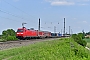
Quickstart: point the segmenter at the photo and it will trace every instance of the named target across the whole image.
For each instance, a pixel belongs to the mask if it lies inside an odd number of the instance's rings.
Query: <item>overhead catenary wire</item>
[[[8,12],[6,11],[4,11],[0,9],[0,12],[7,14],[11,16],[16,17],[22,20],[23,20],[23,22],[27,20],[29,20],[22,17],[16,15]],[[16,21],[16,20],[12,19],[8,18],[11,20]],[[6,19],[8,17],[3,17]],[[17,20],[18,22],[21,20]]]
[[[14,14],[12,14],[8,12],[1,10],[2,12],[15,17],[23,19],[24,22],[29,21],[31,15],[27,13],[21,9],[8,2],[4,0],[1,0],[4,2],[8,4],[14,8],[18,10],[23,13],[28,14],[26,15],[30,17],[25,19],[24,17],[21,17]],[[31,16],[35,18],[37,17]],[[32,22],[34,22],[33,19]]]
[[[28,15],[29,17],[30,15],[30,14],[27,13],[19,8],[8,2],[4,0],[3,0],[4,2],[15,8],[21,12],[22,12]],[[36,18],[36,17],[31,15],[33,17]]]
[[[13,20],[13,19],[5,17],[0,16],[2,18],[9,20]],[[19,20],[15,20],[17,22],[21,22]]]
[[[45,24],[46,25],[40,28],[42,28],[46,29],[47,28],[54,29],[53,31],[55,34],[58,30],[60,32],[59,28],[56,27],[61,24],[59,23],[61,22],[44,22],[43,25]],[[44,27],[47,26],[46,28]],[[49,24],[51,25],[48,25]]]
[[[0,12],[2,12],[9,15],[19,18],[24,19],[23,17],[20,17],[10,13],[5,11],[2,11],[0,8]]]
[[[15,6],[4,0],[3,1],[8,4],[17,9],[23,12],[25,12]]]
[[[3,1],[13,7],[21,12],[22,12],[28,15],[29,16],[31,15],[25,12],[27,11],[24,11],[21,9],[15,6],[7,1],[3,0]],[[9,15],[10,15],[20,18],[17,16],[9,13]],[[25,19],[23,18],[21,18],[21,19]],[[59,21],[58,24],[60,24]],[[52,25],[52,22],[51,23]]]

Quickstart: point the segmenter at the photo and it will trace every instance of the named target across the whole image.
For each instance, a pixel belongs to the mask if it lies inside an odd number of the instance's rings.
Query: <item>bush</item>
[[[82,38],[83,40],[85,37],[86,36],[82,33],[78,33],[78,36]]]
[[[73,34],[72,37],[74,40],[76,42],[81,45],[85,47],[87,44],[88,43],[84,40],[83,40],[81,35]]]
[[[81,40],[80,46],[81,45],[85,47],[87,44],[88,43],[84,40]]]
[[[15,36],[8,36],[6,39],[7,41],[18,40]]]

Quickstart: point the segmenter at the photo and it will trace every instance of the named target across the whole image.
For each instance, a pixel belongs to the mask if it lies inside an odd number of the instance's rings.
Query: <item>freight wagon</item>
[[[55,37],[53,38],[62,37],[62,34],[58,33],[51,33],[51,38],[52,38]]]

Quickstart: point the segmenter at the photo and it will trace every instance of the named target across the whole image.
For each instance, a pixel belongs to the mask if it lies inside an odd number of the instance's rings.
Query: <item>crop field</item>
[[[1,50],[0,53],[0,60],[89,60],[90,58],[90,51],[89,51],[83,47],[79,45],[75,42],[74,43],[73,39],[69,38],[64,38],[60,39],[51,41],[40,42],[33,44],[32,44],[28,46],[24,46],[17,48],[10,49],[6,50]]]
[[[90,43],[90,39],[83,39],[86,41],[89,43]]]
[[[90,49],[90,39],[85,39],[83,40],[87,41],[87,47],[89,47]]]

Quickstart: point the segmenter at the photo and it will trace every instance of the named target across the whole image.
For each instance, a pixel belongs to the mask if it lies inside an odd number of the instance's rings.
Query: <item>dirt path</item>
[[[86,47],[85,48],[89,50],[90,50],[90,48]]]

